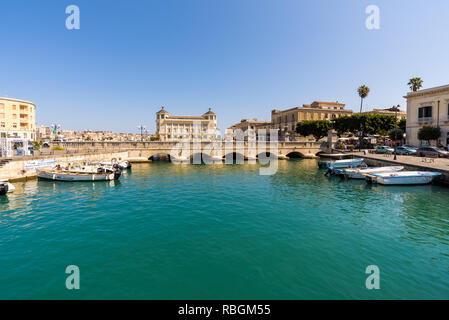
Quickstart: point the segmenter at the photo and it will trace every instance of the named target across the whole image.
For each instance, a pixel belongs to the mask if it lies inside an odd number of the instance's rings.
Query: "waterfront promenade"
[[[349,153],[355,157],[362,157],[368,159],[378,160],[409,166],[419,167],[425,169],[432,169],[449,171],[449,158],[428,158],[412,156],[397,155],[397,160],[394,160],[394,154],[390,155],[370,153],[366,155],[362,152],[354,152]]]

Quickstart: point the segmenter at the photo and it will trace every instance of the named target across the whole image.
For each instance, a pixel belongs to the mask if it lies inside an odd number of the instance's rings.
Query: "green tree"
[[[308,121],[302,121],[297,123],[296,132],[303,136],[306,136],[313,135],[316,140],[317,141],[328,134],[329,130],[331,130],[332,126],[329,120],[310,120]]]
[[[406,131],[406,119],[402,118],[403,119],[400,119],[398,123],[398,127],[404,132]]]
[[[395,129],[391,129],[388,134],[391,140],[393,141],[397,141],[402,139],[403,137],[404,131],[399,128],[393,128]]]
[[[418,132],[418,139],[421,140],[429,142],[430,145],[430,140],[436,140],[440,138],[441,136],[441,131],[440,127],[427,126],[423,126]]]
[[[33,141],[33,148],[34,150],[38,150],[42,148],[42,141]]]
[[[389,131],[397,126],[397,121],[396,117],[392,115],[372,114],[356,114],[349,116],[344,116],[337,118],[333,121],[333,127],[337,132],[340,135],[347,133],[357,134],[357,132],[361,130],[363,133],[363,135],[370,134],[377,134],[386,135]]]
[[[363,101],[368,95],[370,91],[370,89],[365,85],[363,85],[359,87],[357,91],[361,99],[360,112],[362,112]]]
[[[408,84],[411,90],[414,92],[418,91],[421,87],[422,88],[423,81],[422,79],[418,77],[414,77],[409,80]]]

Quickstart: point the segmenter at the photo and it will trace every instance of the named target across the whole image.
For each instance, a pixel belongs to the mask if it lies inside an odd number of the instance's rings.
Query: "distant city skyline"
[[[271,120],[271,109],[286,109],[315,101],[338,101],[346,104],[346,108],[358,113],[360,104],[356,89],[363,83],[372,89],[364,104],[364,111],[376,108],[388,108],[399,104],[404,111],[407,103],[403,97],[409,90],[407,83],[411,77],[422,77],[425,88],[448,84],[449,61],[447,55],[449,44],[445,39],[449,24],[446,14],[449,10],[449,2],[445,0],[421,1],[417,0],[337,2],[330,0],[307,2],[290,0],[280,1],[208,1],[204,0],[180,1],[133,1],[125,3],[81,0],[69,3],[53,0],[40,3],[19,0],[0,4],[4,14],[0,24],[0,34],[5,44],[0,61],[4,77],[0,77],[0,96],[29,100],[36,104],[37,125],[61,124],[62,129],[83,130],[89,129],[136,133],[138,125],[146,125],[150,134],[155,132],[156,113],[162,105],[172,114],[201,115],[211,108],[217,114],[218,128],[222,131],[242,119]],[[70,4],[79,6],[81,19],[80,30],[67,30],[65,9]],[[380,30],[367,30],[365,8],[376,4],[380,10]]]

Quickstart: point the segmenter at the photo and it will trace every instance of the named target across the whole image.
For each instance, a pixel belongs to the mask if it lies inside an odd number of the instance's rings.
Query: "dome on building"
[[[166,111],[164,106],[162,106],[160,111],[157,112],[157,114],[161,114],[164,113],[168,114],[170,113]]]
[[[207,112],[202,115],[216,115],[213,111],[212,112],[210,107],[208,111],[209,112]]]

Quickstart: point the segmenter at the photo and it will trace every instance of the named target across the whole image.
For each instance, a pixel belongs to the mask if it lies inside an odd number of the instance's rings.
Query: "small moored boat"
[[[435,178],[441,175],[441,173],[435,172],[413,171],[405,171],[401,172],[386,172],[370,174],[366,174],[365,178],[368,183],[376,183],[384,185],[417,185],[428,184],[432,182]]]
[[[352,168],[344,169],[343,172],[342,176],[348,179],[365,179],[365,175],[367,174],[371,174],[387,172],[397,172],[402,170],[405,168],[402,166],[388,166],[384,167],[364,168]]]
[[[349,159],[330,161],[319,161],[318,164],[320,168],[334,168],[332,169],[344,168],[357,167],[363,164],[363,160],[362,158],[358,158],[356,159]]]
[[[121,168],[120,169],[124,170],[132,167],[132,166],[131,162],[127,161],[128,160],[122,161],[116,161],[114,158],[112,161],[108,162],[100,162],[101,167],[102,166],[111,167],[117,166]]]
[[[40,179],[59,181],[105,181],[118,180],[121,174],[121,170],[118,169],[113,172],[99,168],[97,172],[61,170],[55,169],[36,169],[37,177]]]

